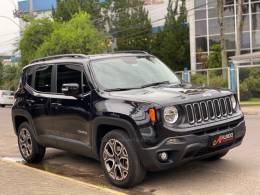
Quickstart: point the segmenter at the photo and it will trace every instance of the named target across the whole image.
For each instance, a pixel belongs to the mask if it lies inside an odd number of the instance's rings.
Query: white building
[[[190,31],[191,60],[191,69],[193,70],[203,68],[203,61],[207,55],[209,55],[211,46],[220,43],[220,33],[218,21],[217,10],[217,0],[188,0],[189,19]],[[245,0],[243,8],[243,21],[242,44],[241,53],[251,53],[256,51],[260,51],[260,0]],[[225,44],[228,57],[234,56],[235,52],[236,28],[237,2],[233,0],[225,0],[224,12]]]

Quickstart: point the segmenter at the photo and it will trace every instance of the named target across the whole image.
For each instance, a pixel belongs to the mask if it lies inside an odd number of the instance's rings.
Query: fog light
[[[158,155],[160,161],[165,162],[168,160],[168,156],[167,152],[160,152]]]

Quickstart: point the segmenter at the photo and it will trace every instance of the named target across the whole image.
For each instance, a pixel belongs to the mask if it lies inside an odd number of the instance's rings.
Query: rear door
[[[53,125],[53,121],[50,115],[50,101],[53,94],[53,71],[54,65],[41,65],[33,68],[28,68],[26,74],[26,98],[25,96],[26,105],[32,117],[35,128],[38,135],[42,137],[39,138],[44,138],[44,136],[57,135],[57,132],[54,131]]]
[[[90,140],[91,136],[90,127],[90,122],[92,118],[91,111],[91,94],[89,86],[84,71],[83,65],[79,64],[71,64],[58,64],[56,67],[56,84],[57,96],[51,100],[51,114],[53,115],[55,130],[56,131],[60,132],[60,138],[64,139],[61,141],[87,146],[85,147],[90,147]],[[81,93],[81,97],[76,98],[71,96],[65,96],[62,92],[62,85],[70,83],[75,83],[79,84]]]

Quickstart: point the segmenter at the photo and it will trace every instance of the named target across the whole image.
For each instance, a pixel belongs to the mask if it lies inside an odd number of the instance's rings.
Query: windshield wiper
[[[113,89],[105,89],[104,91],[108,92],[117,91],[125,91],[130,90],[139,89],[141,88],[115,88]]]
[[[170,82],[168,81],[163,81],[161,82],[157,82],[144,85],[141,87],[144,88],[154,86],[156,86],[164,84],[170,84]]]

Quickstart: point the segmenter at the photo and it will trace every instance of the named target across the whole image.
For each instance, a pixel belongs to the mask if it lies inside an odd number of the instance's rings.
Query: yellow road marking
[[[126,195],[126,193],[116,191],[116,190],[111,189],[104,186],[92,184],[90,183],[84,182],[74,179],[60,175],[53,173],[42,170],[32,167],[30,167],[20,163],[8,160],[9,159],[0,158],[0,161],[7,163],[11,163],[16,166],[22,168],[24,168],[36,171],[40,173],[54,177],[55,177],[69,181],[74,182],[79,184],[90,188],[94,188],[102,191],[117,195]]]

